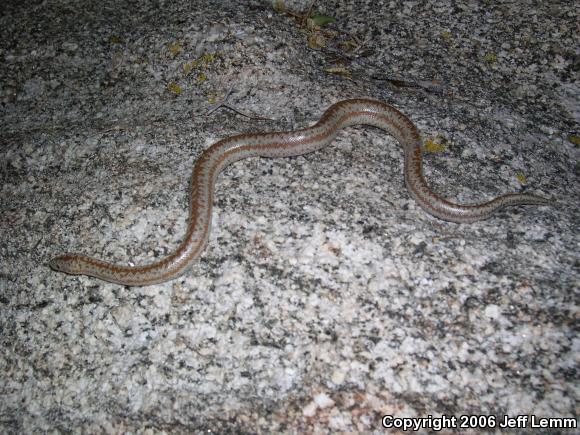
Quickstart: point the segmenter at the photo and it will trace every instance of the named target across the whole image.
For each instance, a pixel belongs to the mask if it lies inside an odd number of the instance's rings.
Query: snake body
[[[67,254],[53,258],[48,265],[55,270],[75,275],[81,274],[124,285],[141,286],[169,281],[183,274],[201,254],[208,242],[210,230],[215,181],[219,173],[227,166],[239,160],[252,157],[285,157],[301,155],[321,149],[330,143],[342,128],[362,124],[374,126],[387,131],[399,141],[404,150],[404,178],[409,193],[426,212],[443,220],[461,223],[468,223],[488,218],[497,210],[506,206],[529,204],[541,205],[550,203],[548,199],[528,194],[507,194],[483,203],[471,205],[455,204],[440,197],[431,190],[424,179],[422,169],[421,138],[414,124],[403,114],[393,107],[382,102],[366,99],[348,99],[332,105],[315,125],[294,131],[235,135],[216,142],[202,153],[194,166],[191,180],[189,221],[185,237],[175,252],[158,261],[138,266],[127,266],[114,264],[80,254]]]

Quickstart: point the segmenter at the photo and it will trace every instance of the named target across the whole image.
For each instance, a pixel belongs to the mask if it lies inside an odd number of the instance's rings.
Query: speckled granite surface
[[[579,179],[578,9],[570,2],[511,1],[479,6],[474,2],[328,1],[316,9],[337,19],[324,33],[300,28],[296,20],[267,3],[251,2],[72,2],[48,0],[43,2],[2,2],[0,17],[1,180],[0,305],[1,338],[0,425],[3,433],[84,432],[88,433],[297,432],[321,433],[340,431],[383,433],[382,415],[401,417],[483,415],[577,418],[578,412]],[[396,105],[418,125],[430,150],[425,159],[427,178],[441,195],[460,201],[476,201],[510,191],[527,191],[558,198],[558,207],[511,208],[489,220],[471,225],[444,223],[426,215],[409,197],[402,182],[402,152],[392,138],[371,128],[349,128],[324,151],[300,158],[241,160],[219,178],[210,247],[185,277],[159,286],[131,288],[51,272],[45,263],[53,256],[70,249],[125,263],[147,261],[172,251],[184,232],[189,171],[199,152],[221,137],[240,132],[299,128],[317,120],[326,107],[343,98],[369,96]],[[232,89],[228,103],[244,112],[274,118],[270,121],[251,120],[224,108],[205,116],[212,104]],[[542,433],[527,422],[518,432]]]

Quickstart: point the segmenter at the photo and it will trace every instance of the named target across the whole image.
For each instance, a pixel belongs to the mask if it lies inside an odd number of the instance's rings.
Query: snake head
[[[59,256],[55,257],[49,261],[49,267],[54,270],[59,272],[63,272],[69,274],[77,275],[82,273],[80,269],[80,264],[78,260],[78,256],[69,254]]]

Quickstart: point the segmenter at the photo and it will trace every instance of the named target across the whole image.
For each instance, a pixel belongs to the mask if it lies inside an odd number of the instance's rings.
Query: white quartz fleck
[[[323,393],[318,393],[314,398],[314,402],[316,403],[317,407],[322,409],[330,407],[334,405],[334,402],[327,394]]]

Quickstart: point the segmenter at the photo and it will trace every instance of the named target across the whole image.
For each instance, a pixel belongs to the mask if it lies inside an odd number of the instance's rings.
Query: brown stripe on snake
[[[164,259],[140,266],[126,266],[110,263],[80,254],[65,254],[52,259],[49,264],[52,269],[70,274],[83,274],[119,284],[138,286],[160,283],[176,278],[184,273],[200,255],[207,244],[210,232],[215,180],[223,168],[240,159],[252,157],[285,157],[305,154],[319,149],[329,144],[341,129],[353,125],[365,124],[380,128],[390,133],[400,142],[404,150],[404,173],[405,183],[412,198],[428,213],[441,219],[453,222],[467,223],[488,218],[496,211],[506,206],[527,204],[546,205],[552,202],[539,196],[527,194],[506,194],[481,204],[463,205],[453,203],[440,197],[431,190],[423,177],[420,135],[412,122],[403,114],[393,107],[381,102],[367,99],[353,99],[339,102],[331,106],[314,126],[293,131],[236,135],[219,141],[203,152],[194,166],[190,188],[190,207],[188,228],[184,239],[176,250]]]

